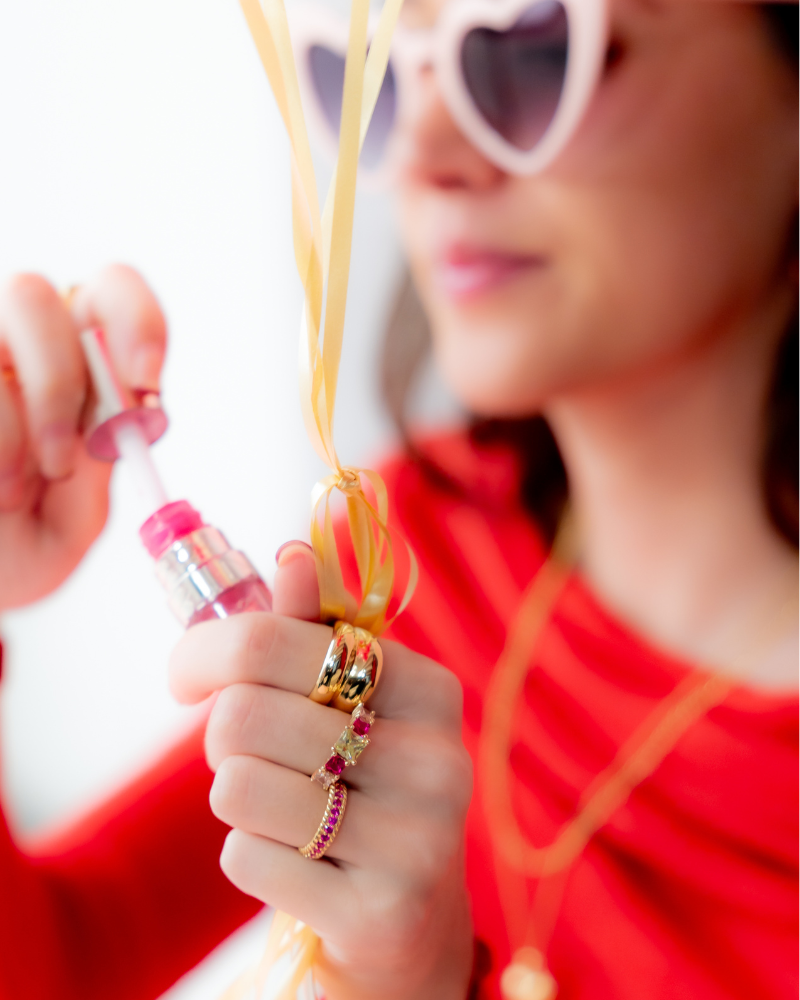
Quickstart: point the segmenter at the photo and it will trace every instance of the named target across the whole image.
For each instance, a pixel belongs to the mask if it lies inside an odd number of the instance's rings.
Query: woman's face
[[[786,245],[796,206],[797,146],[796,79],[769,38],[759,11],[750,4],[673,0],[611,0],[612,58],[586,115],[567,147],[546,171],[530,178],[503,174],[466,141],[447,114],[432,71],[424,70],[397,133],[399,216],[412,271],[431,322],[436,356],[446,380],[469,410],[485,415],[508,416],[534,412],[557,394],[641,370],[692,349],[769,294],[783,267]],[[441,4],[438,0],[406,0],[406,22],[410,28],[432,23]]]

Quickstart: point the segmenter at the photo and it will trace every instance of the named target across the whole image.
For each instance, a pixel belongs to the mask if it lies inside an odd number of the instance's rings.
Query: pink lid
[[[160,558],[174,542],[204,526],[201,515],[185,499],[166,504],[153,514],[142,526],[139,531],[140,537],[151,556],[155,559]]]

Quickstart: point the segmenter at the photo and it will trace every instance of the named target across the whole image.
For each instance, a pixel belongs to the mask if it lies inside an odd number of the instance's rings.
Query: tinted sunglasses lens
[[[310,74],[315,93],[327,124],[334,135],[338,136],[340,124],[344,78],[345,60],[343,56],[322,45],[315,45],[310,48],[308,57]],[[385,76],[365,139],[360,160],[361,166],[374,169],[380,162],[394,121],[396,104],[396,87],[394,73],[390,62]]]
[[[461,56],[462,70],[467,88],[475,104],[493,130],[521,151],[531,151],[545,134],[556,113],[565,81],[568,50],[568,20],[564,6],[557,0],[542,0],[530,7],[512,27],[503,32],[481,27],[468,32],[463,41]]]

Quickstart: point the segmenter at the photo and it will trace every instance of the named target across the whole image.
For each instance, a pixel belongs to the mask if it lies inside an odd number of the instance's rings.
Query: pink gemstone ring
[[[347,787],[343,784],[337,782],[330,787],[325,811],[319,826],[314,836],[309,843],[298,849],[302,856],[312,860],[317,860],[323,857],[333,842],[340,828],[344,815],[348,792]]]
[[[338,781],[346,767],[355,765],[359,757],[370,741],[368,734],[375,720],[375,714],[367,710],[361,703],[352,710],[350,723],[331,749],[331,755],[322,767],[318,768],[312,776],[312,780],[317,782],[327,790]]]

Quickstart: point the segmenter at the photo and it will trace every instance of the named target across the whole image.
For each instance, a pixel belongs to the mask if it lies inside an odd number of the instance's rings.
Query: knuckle
[[[269,613],[252,613],[248,615],[238,616],[242,633],[239,640],[238,657],[244,673],[249,676],[255,673],[260,675],[262,671],[253,668],[266,667],[271,661],[277,645],[278,620]]]
[[[8,279],[3,288],[1,297],[4,302],[18,309],[29,310],[37,310],[51,303],[59,297],[52,285],[43,276],[33,273],[24,272],[15,274]]]
[[[242,816],[251,793],[253,779],[252,764],[246,757],[231,756],[224,759],[219,765],[209,795],[209,801],[212,812],[221,820],[233,826],[237,826],[237,819]]]
[[[233,829],[226,836],[220,856],[220,866],[222,871],[233,884],[242,889],[244,877],[250,867],[250,856],[252,849],[251,838],[241,830]]]
[[[450,722],[456,721],[460,729],[463,710],[463,691],[462,684],[453,672],[442,666],[437,664],[432,679],[434,697],[444,717]]]
[[[258,691],[253,685],[241,684],[233,684],[219,692],[208,721],[206,732],[206,754],[212,768],[224,758],[238,752],[243,752],[246,748],[249,726],[255,711]]]
[[[140,273],[135,269],[123,263],[113,263],[104,267],[92,278],[87,287],[99,297],[108,298],[115,302],[124,303],[126,322],[139,330],[146,341],[163,347],[166,341],[166,321],[155,294]]]
[[[405,878],[386,878],[382,884],[373,886],[369,910],[370,935],[380,941],[382,951],[390,955],[393,951],[399,955],[408,954],[408,943],[416,939],[425,918],[425,901],[422,895],[415,891]]]
[[[82,385],[77,371],[71,371],[62,365],[57,368],[41,371],[36,391],[37,403],[41,413],[40,419],[42,423],[66,413],[71,417],[76,417],[83,401]]]
[[[405,754],[405,768],[415,787],[426,803],[437,814],[459,815],[465,812],[471,798],[473,783],[473,768],[471,758],[461,742],[440,731],[428,731],[423,740],[417,739],[406,741]]]
[[[418,824],[410,832],[409,844],[406,856],[408,860],[407,881],[409,892],[424,903],[435,890],[460,854],[463,841],[463,827],[459,824],[430,820]]]
[[[170,653],[167,668],[170,691],[178,700],[182,700],[188,691],[192,689],[195,659],[195,629],[189,629],[181,637]]]

